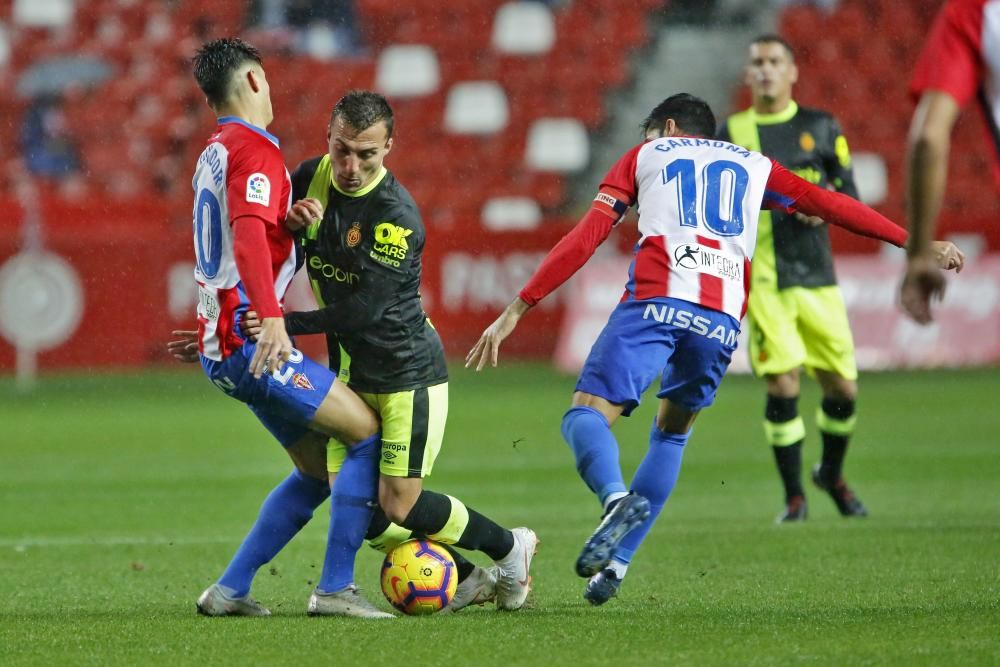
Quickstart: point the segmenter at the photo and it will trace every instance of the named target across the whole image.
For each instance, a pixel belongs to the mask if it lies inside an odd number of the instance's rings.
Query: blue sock
[[[218,583],[228,589],[226,593],[241,598],[249,593],[254,576],[259,568],[273,559],[277,554],[301,529],[311,519],[313,512],[329,495],[329,487],[326,481],[308,477],[296,469],[270,493],[263,503],[256,522],[244,540]]]
[[[586,484],[598,497],[603,504],[608,495],[617,492],[625,493],[626,489],[619,463],[619,451],[618,444],[610,429],[607,419],[595,409],[585,406],[577,406],[567,411],[563,417],[561,431],[564,438],[574,452],[577,471]]]
[[[342,590],[354,581],[354,566],[356,555],[363,541],[373,514],[378,492],[378,468],[381,440],[381,434],[376,435],[349,448],[344,463],[337,476],[332,489],[331,516],[324,566],[317,589],[325,594]]]
[[[679,476],[684,449],[691,432],[683,434],[661,432],[654,422],[650,432],[650,442],[647,454],[639,465],[632,482],[631,491],[644,497],[649,501],[651,512],[647,520],[623,539],[613,557],[617,561],[628,564],[655,521],[673,489]]]

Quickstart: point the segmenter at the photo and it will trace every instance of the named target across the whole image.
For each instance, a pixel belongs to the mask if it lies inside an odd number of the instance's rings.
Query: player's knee
[[[391,484],[387,484],[382,482],[379,488],[379,504],[388,520],[394,523],[399,524],[404,521],[412,508],[412,503],[410,503],[407,496],[398,492]]]
[[[799,373],[797,369],[786,373],[767,376],[768,394],[784,398],[797,398],[800,392]]]

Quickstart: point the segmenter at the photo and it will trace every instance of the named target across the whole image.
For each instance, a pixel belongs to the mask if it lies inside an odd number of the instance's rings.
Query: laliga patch
[[[257,203],[265,206],[269,206],[270,188],[270,183],[267,177],[262,173],[255,173],[248,176],[246,191],[246,201],[250,203]]]
[[[292,385],[300,389],[309,390],[314,390],[314,387],[308,378],[304,373],[296,373],[292,379]]]

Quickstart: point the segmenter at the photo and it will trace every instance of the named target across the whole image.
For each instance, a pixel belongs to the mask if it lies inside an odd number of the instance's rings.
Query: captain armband
[[[628,204],[605,192],[599,192],[593,201],[604,204],[611,208],[617,216],[615,220],[615,225],[619,224],[624,217],[629,208]]]

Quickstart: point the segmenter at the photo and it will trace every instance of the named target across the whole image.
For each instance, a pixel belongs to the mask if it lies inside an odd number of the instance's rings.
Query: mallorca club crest
[[[296,373],[292,378],[292,384],[297,388],[307,390],[314,390],[314,387],[308,378],[304,373]]]
[[[346,234],[346,242],[348,246],[352,248],[357,246],[360,242],[361,238],[360,222],[356,220]]]

